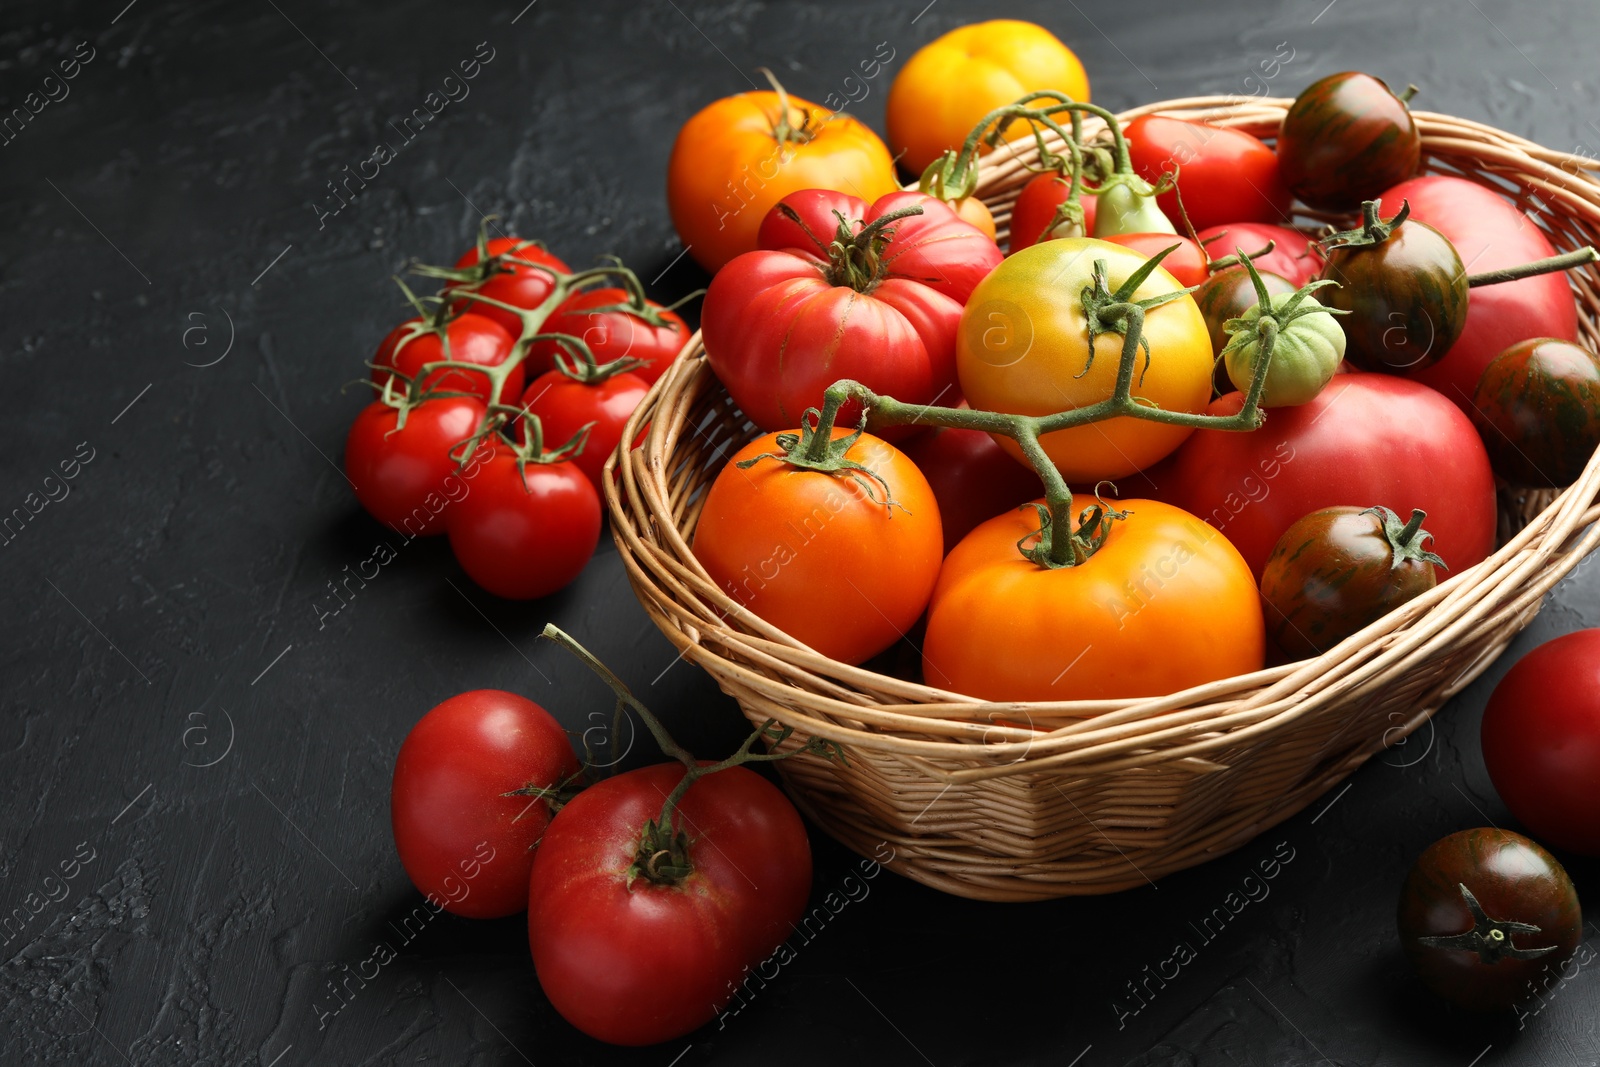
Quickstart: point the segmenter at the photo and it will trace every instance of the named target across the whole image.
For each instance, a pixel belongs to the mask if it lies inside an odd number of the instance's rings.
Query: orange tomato
[[[740,604],[823,655],[855,665],[893,645],[920,618],[939,572],[943,545],[939,511],[929,483],[908,457],[882,439],[863,434],[848,450],[845,457],[871,469],[884,481],[895,504],[886,507],[884,487],[849,470],[827,473],[796,468],[778,459],[765,459],[744,470],[738,463],[778,451],[777,434],[764,435],[742,449],[721,471],[711,487],[693,537],[692,550],[713,580]],[[835,439],[850,432],[836,427]]]
[[[994,20],[964,26],[943,35],[916,52],[893,80],[887,100],[887,127],[890,143],[907,169],[918,174],[947,150],[958,148],[985,114],[1036,90],[1056,89],[1079,101],[1089,101],[1089,81],[1080,60],[1061,41],[1039,25],[1015,20]],[[1027,123],[1013,120],[1004,136],[1010,140],[1027,134]]]
[[[668,202],[673,223],[690,256],[711,272],[740,254],[755,250],[761,220],[777,201],[793,191],[816,188],[845,192],[870,202],[899,188],[892,160],[883,143],[872,130],[854,118],[796,97],[769,91],[753,91],[726,97],[711,104],[686,121],[675,140],[668,167]]]
[[[1106,542],[1086,562],[1047,570],[1021,556],[1016,544],[1040,526],[1036,510],[1027,507],[983,522],[954,548],[943,565],[929,608],[923,653],[926,683],[987,701],[1045,701],[1159,696],[1263,667],[1264,623],[1255,578],[1239,553],[1218,531],[1181,509],[1151,500],[1135,499],[1112,503],[1130,516],[1114,523]]]
[[[956,201],[950,205],[962,219],[982,231],[991,240],[997,240],[997,229],[991,210],[974,195]]]

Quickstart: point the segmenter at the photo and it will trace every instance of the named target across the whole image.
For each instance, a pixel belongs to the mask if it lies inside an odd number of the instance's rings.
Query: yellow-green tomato
[[[1260,402],[1265,408],[1305,405],[1316,397],[1333,377],[1345,354],[1347,337],[1335,316],[1325,310],[1314,310],[1295,318],[1282,328],[1276,338]],[[1228,376],[1234,387],[1242,392],[1249,391],[1261,353],[1261,344],[1255,331],[1262,309],[1258,302],[1242,315],[1244,325],[1228,331],[1234,335],[1223,355]],[[1280,310],[1294,297],[1294,293],[1281,293],[1271,296],[1273,310]],[[1319,306],[1312,297],[1303,297],[1300,307]]]

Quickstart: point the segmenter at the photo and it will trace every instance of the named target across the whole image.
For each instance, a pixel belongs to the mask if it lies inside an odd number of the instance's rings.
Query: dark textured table
[[[680,251],[666,214],[662,177],[674,131],[696,109],[773,68],[796,93],[823,100],[880,40],[903,58],[944,30],[981,17],[1012,14],[1047,24],[1084,57],[1098,102],[1116,108],[1160,97],[1257,91],[1258,61],[1293,51],[1268,90],[1288,96],[1318,75],[1354,66],[1422,87],[1424,106],[1490,122],[1562,149],[1600,144],[1592,44],[1600,18],[1591,2],[1301,0],[1250,4],[860,0],[848,4],[721,2],[426,4],[12,0],[0,15],[0,90],[7,114],[34,90],[57,98],[0,138],[1,509],[40,508],[3,537],[3,646],[0,1063],[248,1065],[355,1064],[1077,1064],[1593,1065],[1600,1061],[1600,974],[1586,965],[1525,1021],[1472,1019],[1440,1007],[1411,980],[1391,931],[1398,883],[1416,853],[1443,833],[1509,818],[1486,779],[1476,735],[1485,694],[1514,657],[1548,636],[1600,621],[1600,570],[1566,581],[1509,654],[1402,748],[1390,750],[1302,815],[1206,866],[1118,896],[1013,907],[958,901],[887,874],[797,949],[797,958],[725,1022],[652,1050],[608,1049],[569,1029],[538,992],[520,918],[480,924],[442,916],[408,939],[395,924],[419,903],[390,844],[386,792],[396,747],[423,710],[463,688],[508,687],[544,703],[574,730],[608,705],[599,683],[535,634],[556,620],[618,669],[696,750],[724,752],[745,729],[732,703],[658,635],[632,597],[610,539],[575,586],[538,604],[503,604],[475,589],[437,542],[409,545],[336,614],[329,586],[371,555],[384,532],[361,513],[337,467],[345,431],[364,396],[344,386],[405,309],[388,277],[412,256],[449,261],[493,211],[579,265],[616,252],[668,299],[706,281]],[[481,73],[336,215],[326,193],[464,60],[478,56]],[[1274,855],[1278,875],[1226,924],[1204,920]],[[840,885],[856,859],[817,834],[816,897]],[[383,943],[398,956],[341,1002],[328,991]],[[854,110],[881,130],[886,74]],[[1581,890],[1600,907],[1600,871],[1575,862]],[[1172,978],[1179,942],[1195,955]],[[76,77],[44,82],[68,58]]]

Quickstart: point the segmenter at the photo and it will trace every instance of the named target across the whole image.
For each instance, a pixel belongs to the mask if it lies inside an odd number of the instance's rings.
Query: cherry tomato
[[[927,684],[990,701],[1042,701],[1155,696],[1262,668],[1264,651],[1263,617],[1255,583],[1243,559],[1225,538],[1190,514],[1154,500],[1126,500],[1111,505],[1129,515],[1114,523],[1106,543],[1083,563],[1049,570],[1025,558],[1017,546],[1040,528],[1039,514],[1032,507],[1002,514],[979,525],[953,549],[944,564],[930,604],[922,657]]]
[[[647,300],[648,314],[660,320],[659,325],[629,310],[629,293],[621,288],[603,287],[578,292],[558,306],[541,328],[541,333],[562,333],[579,337],[588,345],[597,363],[606,364],[625,357],[640,360],[643,364],[629,371],[650,384],[659,379],[683,349],[691,333],[678,313]],[[554,368],[559,345],[551,340],[533,343],[523,365],[528,374],[536,376]]]
[[[534,850],[551,818],[548,800],[526,792],[561,786],[579,773],[580,765],[561,726],[539,704],[501,690],[476,690],[453,696],[428,712],[409,732],[396,759],[390,805],[394,839],[402,865],[418,890],[451,913],[472,918],[499,918],[524,910]]]
[[[427,536],[444,533],[446,512],[451,502],[471,491],[449,452],[477,432],[486,415],[486,406],[474,397],[433,397],[407,412],[404,427],[399,426],[399,410],[380,401],[370,404],[357,416],[347,436],[344,460],[346,473],[362,506],[378,521],[409,536]]]
[[[1241,267],[1230,267],[1212,275],[1196,289],[1192,295],[1206,322],[1214,353],[1219,355],[1230,339],[1224,328],[1227,321],[1241,316],[1258,303],[1258,294],[1246,270]],[[1257,269],[1270,295],[1290,294],[1299,287],[1290,279]],[[1226,387],[1224,392],[1232,390],[1225,375],[1220,380]]]
[[[1070,190],[1070,183],[1052,171],[1034,176],[1023,188],[1014,204],[1010,225],[1009,250],[1014,253],[1039,242],[1054,224],[1058,206],[1065,201]],[[1084,215],[1082,234],[1061,234],[1061,236],[1083,236],[1093,231],[1096,211],[1096,198],[1092,195],[1080,194],[1080,202]]]
[[[1191,239],[1164,233],[1115,234],[1105,240],[1134,250],[1149,259],[1167,248],[1178,247],[1161,261],[1161,265],[1184,287],[1198,286],[1209,277],[1209,259],[1205,251]]]
[[[596,490],[583,471],[571,462],[529,463],[519,473],[517,457],[505,446],[494,446],[464,498],[454,503],[447,530],[454,556],[471,579],[490,593],[509,599],[536,599],[569,585],[587,563],[597,546],[601,522],[601,508]]]
[[[398,326],[383,339],[373,360],[372,380],[381,387],[391,380],[390,368],[414,380],[427,363],[449,360],[488,367],[500,364],[511,354],[514,339],[488,317],[465,312],[452,320],[444,329],[444,336],[433,330],[418,331],[422,320],[413,318]],[[469,393],[489,403],[491,386],[487,375],[463,369],[440,369],[425,375],[422,388]],[[507,399],[519,395],[525,374],[520,365],[508,373],[502,396]]]
[[[1532,832],[1551,845],[1589,856],[1600,856],[1600,727],[1600,630],[1584,629],[1548,641],[1520,659],[1495,687],[1482,722],[1482,748],[1491,781],[1513,815]]]
[[[1161,209],[1175,225],[1182,226],[1178,205],[1179,193],[1190,223],[1198,230],[1230,222],[1288,223],[1291,197],[1278,178],[1278,158],[1270,147],[1246,132],[1147,113],[1135,119],[1122,129],[1135,170],[1146,180],[1154,183],[1166,172],[1177,170],[1177,189],[1157,198]]]
[[[1530,997],[1572,957],[1580,941],[1582,920],[1577,892],[1565,870],[1543,847],[1517,833],[1482,827],[1459,832],[1435,842],[1420,857],[1405,881],[1397,910],[1401,944],[1423,982],[1438,995],[1462,1007],[1477,1011],[1505,1010]]]
[[[1274,246],[1273,251],[1252,260],[1258,271],[1275,273],[1289,280],[1296,289],[1315,278],[1322,267],[1323,257],[1317,243],[1299,231],[1284,226],[1246,222],[1231,222],[1200,229],[1197,236],[1213,260],[1235,255],[1239,248],[1248,254],[1260,251],[1271,241]]]
[[[947,554],[964,536],[983,521],[1034,499],[1041,491],[1039,476],[1006,453],[989,434],[976,430],[937,428],[908,442],[904,451],[925,475],[937,501],[943,530],[944,550]]]
[[[486,241],[487,252],[494,261],[490,274],[474,291],[496,300],[527,310],[537,309],[555,288],[550,269],[565,274],[573,273],[568,265],[538,244],[511,237],[496,237]],[[492,320],[502,327],[514,341],[521,336],[523,324],[520,316],[483,302],[472,301],[468,297],[457,305],[457,310],[467,310]],[[482,262],[478,249],[474,247],[461,256],[455,265],[459,270],[477,266]],[[447,290],[461,287],[453,283],[444,287]],[[508,388],[507,396],[515,395]]]
[[[1301,92],[1285,115],[1277,141],[1278,173],[1283,184],[1310,207],[1326,210],[1355,210],[1365,201],[1418,173],[1422,139],[1408,107],[1382,80],[1359,72],[1342,72],[1323,77]]]
[[[588,424],[589,430],[583,449],[570,460],[581,469],[598,491],[603,491],[602,468],[621,440],[625,423],[648,391],[649,383],[630,372],[619,373],[593,384],[577,381],[560,370],[552,370],[535,379],[522,397],[522,406],[541,420],[546,447],[558,446],[570,440]]]
[[[553,819],[535,855],[528,891],[529,942],[539,981],[551,1003],[567,1021],[592,1037],[618,1045],[648,1045],[682,1035],[713,1019],[738,988],[745,968],[755,966],[783,943],[804,910],[813,874],[805,828],[791,803],[769,782],[742,766],[711,773],[692,784],[679,803],[677,824],[686,830],[690,873],[677,885],[658,884],[642,874],[631,877],[645,823],[660,817],[663,801],[686,773],[681,764],[663,764],[620,774],[584,790]]]
[[[1250,433],[1198,429],[1160,473],[1160,497],[1205,519],[1228,536],[1257,574],[1288,527],[1309,512],[1329,506],[1381,504],[1408,516],[1414,508],[1426,512],[1435,550],[1455,574],[1484,559],[1494,548],[1497,516],[1494,480],[1484,448],[1469,420],[1432,389],[1389,375],[1357,373],[1338,375],[1308,405],[1274,410],[1264,427]],[[1233,392],[1211,403],[1211,414],[1236,414],[1244,397]]]
[[[1600,359],[1583,347],[1554,338],[1535,338],[1514,344],[1488,365],[1474,395],[1472,417],[1479,430],[1496,473],[1517,487],[1563,487],[1578,479],[1600,442]]]
[[[889,90],[886,119],[889,144],[907,170],[918,175],[946,151],[959,148],[975,126],[991,111],[1037,90],[1054,89],[1078,101],[1089,101],[1089,81],[1080,60],[1058,38],[1040,26],[1018,20],[994,20],[965,25],[948,32],[916,51],[896,75]],[[1002,135],[1005,140],[1027,134],[1027,124],[1015,119]]]
[[[915,464],[891,444],[864,434],[844,455],[873,471],[882,483],[850,469],[834,473],[797,469],[773,457],[742,470],[739,463],[783,451],[777,434],[768,434],[745,446],[722,470],[710,489],[693,536],[692,550],[713,581],[751,612],[828,657],[856,665],[891,646],[917,621],[928,601],[941,562],[943,539],[939,510],[932,490]],[[845,436],[844,428],[835,427],[834,438]]]

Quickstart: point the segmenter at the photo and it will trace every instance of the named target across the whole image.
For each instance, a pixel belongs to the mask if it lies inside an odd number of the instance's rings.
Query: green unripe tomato
[[[1346,335],[1336,317],[1325,310],[1311,310],[1292,319],[1278,332],[1260,403],[1264,408],[1298,406],[1314,399],[1333,377],[1346,351]],[[1252,383],[1261,348],[1257,324],[1262,312],[1259,302],[1227,326],[1232,338],[1223,353],[1226,370],[1234,387],[1247,393]],[[1274,312],[1280,311],[1296,294],[1282,293],[1270,296]],[[1303,311],[1308,307],[1321,309],[1314,297],[1306,296],[1299,308]]]

